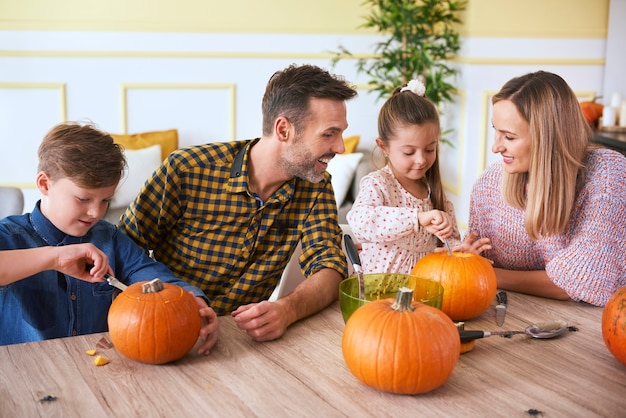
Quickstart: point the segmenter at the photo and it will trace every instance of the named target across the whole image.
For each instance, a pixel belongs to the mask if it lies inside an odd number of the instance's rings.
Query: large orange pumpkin
[[[412,300],[412,290],[408,288],[401,288],[395,301],[391,298],[372,301],[358,308],[349,319],[343,332],[342,349],[346,365],[358,380],[367,385],[378,390],[399,394],[413,394],[426,393],[439,387],[445,383],[453,372],[460,354],[460,343],[459,334],[454,324],[447,315],[435,308]]]
[[[615,292],[605,306],[603,310],[602,321],[602,333],[605,345],[617,360],[626,366],[626,285]]]
[[[197,341],[201,325],[201,320],[197,303],[192,295],[177,285],[153,281],[136,283],[130,286],[115,298],[109,310],[108,319],[109,332],[111,340],[118,352],[131,359],[149,364],[162,364],[177,360],[185,356]]]
[[[495,272],[490,262],[481,256],[470,253],[456,252],[451,256],[446,252],[439,252],[426,255],[419,260],[412,270],[411,275],[432,279],[440,282],[444,288],[443,300],[441,310],[445,313],[454,321],[470,320],[484,313],[490,306],[495,296],[497,289],[497,282]]]

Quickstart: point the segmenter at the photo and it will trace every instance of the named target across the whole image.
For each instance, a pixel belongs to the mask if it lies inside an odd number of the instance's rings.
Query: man
[[[335,154],[344,152],[343,133],[347,127],[345,101],[356,96],[356,91],[343,80],[313,65],[292,65],[270,77],[263,99],[263,136],[253,140],[208,144],[175,151],[156,172],[119,221],[120,227],[141,246],[154,251],[154,256],[181,277],[202,289],[210,300],[212,308],[220,315],[232,313],[238,326],[259,342],[281,337],[289,325],[326,307],[337,297],[339,283],[347,274],[347,265],[341,249],[341,231],[337,219],[337,210],[329,174],[324,171]],[[299,240],[304,248],[300,261],[307,278],[290,295],[275,302],[267,302]]]

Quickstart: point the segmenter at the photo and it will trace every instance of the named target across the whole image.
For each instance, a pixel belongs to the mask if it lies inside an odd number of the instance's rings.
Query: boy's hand
[[[75,244],[57,247],[50,247],[52,251],[56,251],[54,269],[87,282],[100,282],[104,281],[103,276],[107,273],[113,273],[108,263],[108,256],[91,243],[85,243],[83,244]]]

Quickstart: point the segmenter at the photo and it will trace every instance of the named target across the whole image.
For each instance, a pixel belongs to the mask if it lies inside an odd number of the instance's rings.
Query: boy
[[[118,232],[115,226],[101,220],[120,180],[126,164],[122,149],[111,137],[92,126],[75,123],[63,123],[56,126],[45,136],[39,148],[39,164],[36,185],[42,196],[32,213],[19,216],[11,216],[0,221],[0,250],[14,250],[52,246],[67,246],[68,253],[74,249],[73,244],[91,243],[105,254],[111,267],[107,269],[127,284],[159,278],[164,281],[176,284],[195,295],[204,324],[200,332],[202,340],[197,353],[207,354],[217,339],[218,325],[215,313],[207,304],[202,291],[175,277],[165,265],[154,261],[126,235]],[[0,345],[26,342],[107,331],[107,315],[115,289],[103,280],[101,268],[93,268],[88,277],[79,278],[53,270],[43,270],[22,279],[9,278],[0,284]]]

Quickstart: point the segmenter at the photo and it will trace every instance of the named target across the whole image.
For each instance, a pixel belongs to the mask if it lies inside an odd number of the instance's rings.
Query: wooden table
[[[230,317],[221,317],[221,338],[209,358],[190,354],[175,364],[157,366],[138,363],[124,358],[113,349],[98,350],[112,362],[97,368],[85,353],[106,333],[0,347],[0,416],[5,417],[112,417],[261,416],[265,417],[302,416],[334,417],[341,416],[447,417],[486,416],[530,417],[528,410],[542,411],[542,417],[626,417],[626,367],[614,359],[603,343],[600,324],[602,309],[584,304],[548,300],[509,292],[509,307],[503,329],[523,329],[528,323],[561,317],[579,329],[553,340],[536,340],[522,334],[507,338],[494,336],[476,341],[475,350],[462,355],[451,378],[439,389],[425,395],[403,396],[379,392],[358,382],[344,365],[341,349],[343,322],[337,303],[312,317],[293,325],[281,340],[257,344],[239,330]],[[492,308],[480,317],[465,324],[467,329],[497,330]],[[39,401],[48,394],[57,398],[51,401]]]

